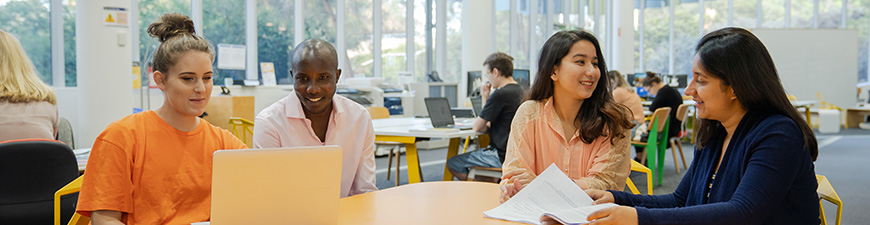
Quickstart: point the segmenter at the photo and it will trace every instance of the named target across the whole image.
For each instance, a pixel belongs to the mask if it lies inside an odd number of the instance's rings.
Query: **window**
[[[316,38],[323,39],[331,43],[336,43],[336,26],[335,28],[336,20],[336,4],[335,0],[322,0],[318,1],[303,1],[304,6],[305,28],[305,39]],[[347,12],[353,12],[358,9],[348,8]]]
[[[278,84],[293,84],[289,72],[291,68],[290,62],[291,52],[294,47],[294,18],[293,14],[295,5],[293,0],[257,0],[257,25],[258,61],[263,62],[273,62],[276,79]]]
[[[426,0],[413,0],[414,4],[414,18],[415,22],[414,27],[415,34],[414,38],[415,48],[415,68],[414,75],[419,82],[426,81],[427,64],[426,49],[426,12],[427,8],[425,5]],[[433,45],[434,43],[434,28],[432,29],[433,35]],[[434,7],[433,8],[432,16],[435,17]],[[433,59],[434,57],[434,51],[433,53]],[[435,2],[433,1],[433,6]]]
[[[8,2],[0,1],[0,29],[5,31],[16,37],[21,44],[24,50],[34,65],[42,81],[52,86],[51,65],[50,23],[49,12],[49,0],[13,0]]]
[[[790,5],[790,28],[813,28],[813,16],[814,0],[791,0]]]
[[[733,26],[737,27],[750,28],[757,28],[756,18],[757,20],[757,0],[733,0]]]
[[[407,4],[413,4],[412,0],[382,0],[382,47],[382,77],[389,81],[398,82],[397,77],[398,72],[407,71],[407,53],[406,48],[407,44],[406,19]]]
[[[345,54],[347,58],[338,60],[349,60],[349,64],[350,68],[343,68],[342,73],[346,78],[357,77],[367,77],[382,76],[382,74],[374,74],[374,70],[373,49],[374,45],[373,38],[373,2],[369,0],[345,0],[345,9],[350,9],[345,11],[345,38],[346,50]],[[383,16],[383,8],[389,8],[388,1],[381,1],[382,5],[377,6],[382,8],[382,28],[384,23]],[[383,52],[380,59],[383,64]],[[384,44],[383,39],[380,44]]]
[[[870,8],[870,0],[857,0],[849,2],[847,6],[847,29],[854,29],[858,31],[858,82],[868,82],[870,79],[868,76],[868,49],[868,38],[870,31],[870,14],[866,13]]]
[[[495,42],[495,51],[498,52],[498,51],[508,53],[506,54],[511,54],[510,50],[511,51],[514,46],[510,45],[511,32],[510,21],[510,0],[497,0],[493,3],[495,4],[494,21],[493,20],[494,31],[493,35]],[[472,68],[469,68],[469,70],[477,70],[477,65],[472,65]]]
[[[762,28],[785,28],[785,0],[766,0],[761,2],[762,12]]]
[[[446,69],[445,73],[442,73],[442,79],[447,82],[460,82],[460,78],[465,76],[461,74],[462,56],[461,46],[462,48],[461,27],[462,3],[461,0],[447,0],[447,15],[446,28],[447,44],[446,48],[447,54]]]
[[[69,87],[73,87],[77,86],[76,47],[75,28],[76,30],[75,17],[76,13],[75,0],[63,0],[63,22],[64,62],[65,86]]]
[[[153,0],[142,0],[138,2],[139,16],[138,21],[140,57],[140,62],[150,63],[152,55],[160,43],[157,38],[153,38],[148,34],[147,30],[150,24],[156,22],[162,14],[176,12],[188,15],[190,11],[190,6],[187,0],[171,0],[167,1]],[[149,82],[148,74],[152,70],[148,69],[151,65],[145,65],[141,67],[145,76],[142,76],[143,85]],[[205,37],[214,43],[214,38]],[[196,32],[201,35],[203,31],[197,30]],[[71,45],[75,46],[74,39]],[[72,29],[72,35],[76,32]],[[65,43],[70,45],[70,42]]]
[[[703,1],[704,9],[703,13],[704,17],[704,34],[729,26],[727,25],[728,9],[728,5],[726,0],[715,0],[711,1]]]
[[[512,34],[514,38],[517,38],[517,51],[515,51],[514,60],[514,68],[529,69],[530,67],[530,61],[534,61],[529,58],[530,53],[531,46],[529,42],[529,15],[529,4],[528,0],[516,0],[517,5],[516,7],[518,12],[516,15],[516,34]],[[531,50],[532,52],[537,50]]]
[[[243,80],[246,78],[244,69],[221,69],[219,63],[218,65],[220,50],[218,46],[222,44],[245,45],[245,3],[241,0],[203,0],[203,6],[208,9],[203,11],[203,31],[205,38],[211,41],[214,45],[217,53],[213,68],[214,76],[213,81],[217,84],[222,84],[225,78],[230,77],[236,80]],[[248,48],[255,46],[245,46]]]
[[[644,26],[644,66],[645,70],[660,73],[667,73],[669,65],[669,7],[665,1],[647,1],[644,11],[644,21],[641,22]]]
[[[691,74],[691,68],[694,57],[694,49],[699,39],[699,4],[696,0],[695,2],[682,2],[674,6],[674,47],[673,45],[674,63],[673,74]]]
[[[817,28],[839,28],[841,24],[842,16],[841,10],[842,4],[842,0],[819,0],[819,19],[818,17],[819,27]]]

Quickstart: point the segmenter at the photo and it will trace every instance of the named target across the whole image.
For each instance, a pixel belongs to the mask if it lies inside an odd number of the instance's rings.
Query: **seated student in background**
[[[614,102],[610,90],[609,79],[600,77],[606,72],[606,65],[597,40],[593,35],[583,30],[559,31],[549,38],[543,46],[538,66],[539,70],[530,91],[530,100],[523,103],[518,110],[512,124],[501,184],[502,202],[514,195],[549,166],[554,163],[581,188],[623,190],[627,176],[630,172],[628,131],[633,126],[629,121],[629,110],[624,106]]]
[[[636,124],[643,124],[645,121],[642,102],[639,96],[631,86],[629,86],[622,74],[614,70],[612,70],[607,73],[611,86],[613,98],[615,102],[624,105],[630,109],[630,121]]]
[[[473,129],[478,133],[487,132],[491,140],[488,148],[455,156],[446,161],[448,168],[452,174],[460,180],[466,180],[469,167],[501,167],[504,161],[511,123],[523,98],[524,90],[513,78],[513,57],[501,52],[496,52],[487,57],[482,65],[489,81],[481,85],[481,102],[484,106],[481,111],[479,117],[475,119]]]
[[[819,200],[813,162],[818,154],[817,141],[811,129],[788,100],[772,59],[762,42],[751,33],[741,28],[724,28],[705,35],[698,44],[693,64],[693,78],[686,91],[697,103],[698,114],[701,119],[698,129],[698,139],[694,160],[674,193],[655,196],[635,195],[619,191],[586,190],[597,203],[614,202],[623,206],[604,209],[590,215],[589,219],[598,219],[590,224],[819,224]]]
[[[28,57],[17,39],[6,31],[0,30],[0,142],[9,140],[39,138],[44,139],[56,139],[58,119],[58,113],[55,94],[52,88],[42,82]]]
[[[109,125],[96,139],[93,146],[78,201],[77,212],[90,217],[93,224],[184,224],[210,220],[211,169],[213,152],[222,149],[240,149],[247,148],[242,142],[226,130],[217,127],[198,117],[204,110],[209,101],[213,85],[212,76],[213,48],[207,40],[195,33],[193,21],[185,15],[174,13],[161,16],[159,20],[148,27],[148,33],[162,42],[153,54],[154,80],[164,94],[164,103],[160,108],[127,116]]]
[[[649,107],[650,112],[655,112],[658,108],[665,107],[670,107],[671,109],[669,117],[668,138],[674,137],[679,135],[681,128],[681,122],[676,117],[677,109],[683,102],[682,95],[675,89],[663,83],[661,78],[652,72],[647,72],[647,76],[642,81],[643,88],[652,96],[655,96]],[[635,146],[637,157],[634,159],[639,162],[643,162],[642,160],[646,159],[646,155],[643,155],[644,147]],[[641,140],[641,136],[635,136],[635,140]],[[646,124],[646,128],[652,124]]]
[[[321,39],[308,39],[296,46],[290,63],[292,68],[291,75],[294,80],[294,91],[288,96],[267,107],[256,116],[253,134],[254,148],[266,148],[333,145],[341,146],[343,150],[341,186],[340,197],[345,197],[375,191],[375,161],[373,153],[375,136],[370,115],[364,107],[340,95],[335,95],[336,86],[341,74],[338,64],[337,53],[331,44]],[[286,171],[290,172],[305,172],[303,171]]]

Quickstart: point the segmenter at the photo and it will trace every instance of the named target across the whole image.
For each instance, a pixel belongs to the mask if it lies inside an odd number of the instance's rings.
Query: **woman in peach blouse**
[[[629,130],[632,126],[628,119],[629,111],[625,106],[615,103],[609,89],[609,80],[601,76],[606,74],[605,62],[597,40],[591,33],[577,30],[559,32],[550,37],[544,45],[538,64],[539,69],[533,85],[529,91],[529,99],[520,106],[513,120],[503,169],[504,173],[501,183],[501,200],[505,201],[517,193],[550,165],[554,163],[580,187],[584,189],[590,188],[614,190],[623,190],[626,178],[630,172],[629,151]]]

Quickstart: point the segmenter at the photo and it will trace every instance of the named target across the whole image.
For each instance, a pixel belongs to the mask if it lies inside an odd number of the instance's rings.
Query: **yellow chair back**
[[[380,119],[389,118],[390,116],[389,111],[386,107],[382,107],[372,106],[374,107],[369,107],[368,110],[372,119]]]
[[[231,133],[245,143],[249,148],[253,147],[253,131],[254,123],[248,120],[238,117],[230,117],[227,128]]]

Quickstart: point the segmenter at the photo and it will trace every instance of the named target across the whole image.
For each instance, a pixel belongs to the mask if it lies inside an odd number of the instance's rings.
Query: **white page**
[[[601,209],[617,206],[619,206],[613,203],[608,203],[604,204],[590,206],[578,208],[574,208],[550,213],[545,213],[545,216],[551,217],[561,223],[566,224],[585,224],[589,222],[586,219],[590,214]]]
[[[562,211],[568,209],[584,207],[592,205],[593,201],[590,197],[554,164],[552,164],[542,173],[538,176],[518,193],[506,202],[491,210],[484,212],[485,217],[535,224],[539,224],[541,215],[545,212],[551,212]]]

